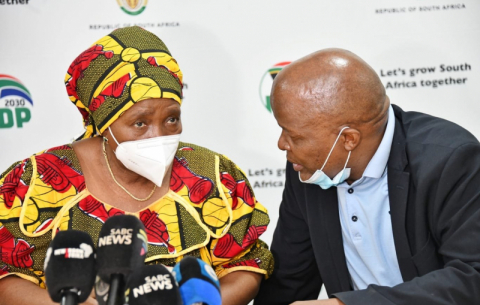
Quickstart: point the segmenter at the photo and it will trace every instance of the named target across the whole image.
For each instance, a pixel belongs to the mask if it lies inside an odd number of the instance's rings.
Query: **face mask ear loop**
[[[109,125],[108,130],[109,130],[111,135],[112,135],[112,137],[118,146],[119,145],[120,145],[116,139],[113,133],[110,128],[110,127]],[[116,153],[115,150],[114,153]]]
[[[320,170],[322,171],[326,164],[338,141],[343,131],[344,130],[350,127],[347,126],[343,128],[342,128],[335,141],[325,161],[321,169]],[[348,161],[349,156],[350,158],[350,153],[347,159],[347,163]]]
[[[348,163],[351,153],[351,152],[350,150],[345,164],[343,170],[345,169]]]

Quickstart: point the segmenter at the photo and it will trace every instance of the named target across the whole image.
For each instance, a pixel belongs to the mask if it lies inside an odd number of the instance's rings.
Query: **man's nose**
[[[285,139],[284,135],[283,130],[279,138],[277,145],[280,150],[284,151],[289,149],[289,147],[285,140]]]

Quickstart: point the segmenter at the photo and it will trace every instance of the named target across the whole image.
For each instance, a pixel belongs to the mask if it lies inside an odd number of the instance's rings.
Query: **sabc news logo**
[[[265,108],[271,113],[272,111],[270,101],[270,94],[273,82],[278,73],[286,66],[292,62],[287,61],[285,62],[281,62],[276,64],[265,72],[261,80],[259,89],[259,93],[261,101]],[[266,76],[270,74],[270,78]]]
[[[13,127],[22,128],[24,124],[30,121],[31,117],[31,112],[30,108],[33,107],[33,102],[31,98],[31,95],[27,88],[22,84],[20,80],[8,75],[0,74],[0,129],[12,128]]]

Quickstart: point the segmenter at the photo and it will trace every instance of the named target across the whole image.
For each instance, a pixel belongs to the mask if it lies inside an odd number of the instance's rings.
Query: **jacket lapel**
[[[347,268],[343,245],[343,240],[338,207],[337,188],[333,187],[327,190],[323,190],[319,187],[315,185],[309,185],[310,190],[305,193],[310,197],[306,201],[310,203],[308,212],[312,235],[316,235],[321,238],[311,238],[315,241],[314,248],[318,257],[317,261],[331,262],[333,264],[321,269],[321,276],[325,279],[325,283],[327,290],[330,294],[341,291],[347,291],[351,290],[349,273]]]
[[[406,154],[406,141],[401,120],[396,116],[401,116],[401,110],[394,106],[395,115],[396,119],[394,135],[388,165],[388,186],[389,192],[390,210],[395,247],[400,270],[404,281],[408,281],[414,278],[417,274],[416,268],[413,261],[407,235],[406,226],[407,203],[409,190],[410,174],[405,169],[409,163]]]

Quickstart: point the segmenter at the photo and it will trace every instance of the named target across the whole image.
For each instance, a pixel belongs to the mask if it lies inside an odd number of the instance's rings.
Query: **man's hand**
[[[345,305],[344,303],[337,299],[333,298],[331,299],[325,300],[321,300],[303,301],[298,301],[291,304],[292,305]]]

